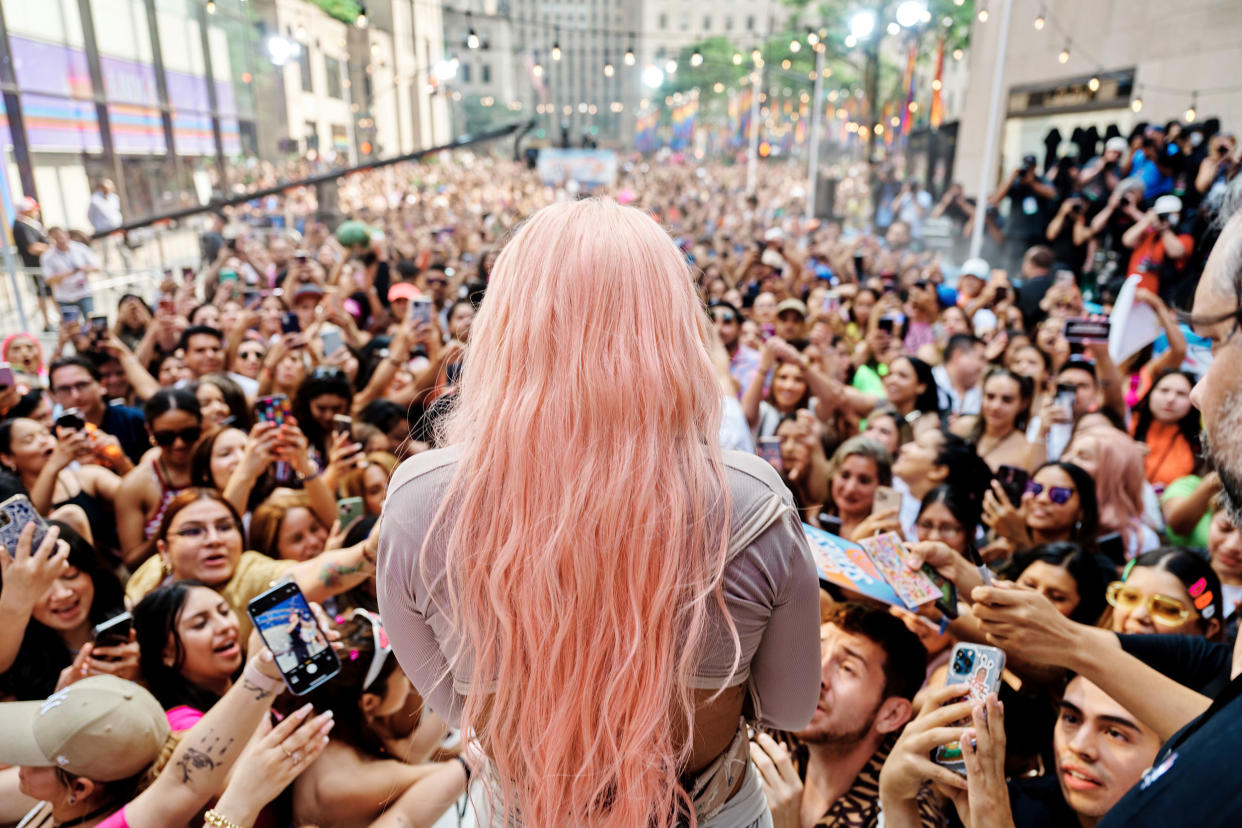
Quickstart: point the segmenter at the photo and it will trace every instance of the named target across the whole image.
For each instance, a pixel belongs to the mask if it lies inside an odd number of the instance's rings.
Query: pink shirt
[[[734,539],[748,538],[726,566],[723,583],[725,605],[740,638],[741,654],[737,672],[730,675],[734,652],[724,614],[709,601],[707,631],[694,682],[696,688],[717,689],[749,682],[757,717],[768,727],[795,731],[807,725],[818,701],[820,684],[819,599],[817,571],[788,491],[770,464],[754,455],[724,452],[733,504]],[[429,547],[425,579],[419,560],[424,538],[454,472],[459,448],[423,452],[403,462],[392,479],[381,525],[376,582],[380,610],[394,650],[404,671],[433,709],[452,725],[460,720],[462,695],[470,686],[471,676],[448,671],[448,658],[455,653],[460,639],[448,613],[437,608],[448,606],[443,540]]]

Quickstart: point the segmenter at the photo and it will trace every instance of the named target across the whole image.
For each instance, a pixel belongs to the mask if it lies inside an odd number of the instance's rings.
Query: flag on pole
[[[903,80],[903,86],[907,92],[902,112],[900,129],[902,135],[906,135],[912,125],[912,114],[910,110],[910,105],[914,99],[914,86],[915,66],[917,55],[917,43],[912,41],[909,48],[908,58]]]
[[[942,96],[942,81],[944,60],[945,40],[942,36],[939,41],[936,58],[934,79],[932,85],[932,95],[929,113],[929,123],[932,128],[937,128],[942,122],[944,115],[944,108]]]

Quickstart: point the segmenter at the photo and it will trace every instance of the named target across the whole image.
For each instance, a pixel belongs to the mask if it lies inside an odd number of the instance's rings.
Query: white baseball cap
[[[989,277],[991,269],[987,261],[979,257],[974,257],[965,261],[959,270],[959,278],[966,276],[973,276],[982,280],[986,281]]]

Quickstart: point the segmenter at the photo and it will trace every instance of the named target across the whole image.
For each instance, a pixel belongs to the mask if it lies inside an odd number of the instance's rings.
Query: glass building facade
[[[261,58],[262,26],[251,1],[216,0],[213,13],[199,0],[0,0],[0,148],[14,190],[34,195],[42,203],[46,222],[86,228],[85,214],[93,182],[102,177],[115,179],[127,217],[141,217],[197,203],[210,189],[227,159],[257,155],[255,75],[273,68]]]

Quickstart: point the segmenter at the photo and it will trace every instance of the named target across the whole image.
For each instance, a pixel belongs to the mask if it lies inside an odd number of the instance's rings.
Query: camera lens
[[[974,658],[973,653],[965,650],[959,650],[954,658],[953,669],[956,674],[964,674],[969,673],[973,665]]]

